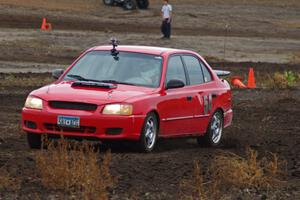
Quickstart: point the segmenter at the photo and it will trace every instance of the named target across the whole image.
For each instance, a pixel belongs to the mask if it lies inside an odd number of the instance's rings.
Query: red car
[[[53,83],[31,92],[27,99],[22,112],[22,126],[27,135],[28,143],[31,148],[41,148],[41,134],[71,136],[75,136],[80,138],[97,139],[101,141],[124,140],[135,141],[140,150],[146,152],[152,151],[158,138],[186,136],[195,136],[199,144],[206,144],[213,147],[220,143],[224,128],[231,124],[233,114],[231,104],[232,100],[230,87],[227,81],[220,79],[217,74],[227,73],[223,71],[213,71],[206,61],[196,53],[191,51],[165,48],[140,46],[114,46],[101,46],[92,48],[83,53],[67,70],[54,70],[53,75],[57,80]]]

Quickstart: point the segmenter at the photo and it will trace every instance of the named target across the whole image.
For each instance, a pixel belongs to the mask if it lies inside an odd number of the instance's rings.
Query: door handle
[[[187,101],[192,101],[192,96],[187,96]]]

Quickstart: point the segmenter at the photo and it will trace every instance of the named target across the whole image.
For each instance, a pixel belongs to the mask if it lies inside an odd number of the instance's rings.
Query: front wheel
[[[139,147],[140,151],[145,152],[151,152],[154,148],[157,140],[158,134],[158,120],[155,114],[153,113],[149,113],[151,114],[148,114],[144,122],[143,129],[142,127],[141,135],[139,143]]]
[[[197,141],[199,145],[204,146],[209,146],[213,147],[218,146],[221,142],[223,131],[223,116],[222,112],[218,110],[213,115],[208,126],[207,131],[205,135],[197,138]]]
[[[123,4],[123,8],[126,10],[132,10],[136,9],[136,4],[135,0],[125,0]]]

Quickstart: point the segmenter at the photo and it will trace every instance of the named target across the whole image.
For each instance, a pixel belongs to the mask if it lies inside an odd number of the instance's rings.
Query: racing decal
[[[204,114],[207,114],[212,111],[212,96],[210,93],[209,95],[205,95],[203,96],[204,108]]]

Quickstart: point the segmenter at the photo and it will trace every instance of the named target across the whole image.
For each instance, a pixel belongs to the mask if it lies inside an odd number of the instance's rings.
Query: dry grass
[[[218,180],[212,180],[209,182],[204,183],[204,177],[203,177],[199,161],[195,161],[194,164],[194,168],[193,179],[191,180],[185,180],[181,181],[180,185],[180,189],[179,198],[183,200],[192,200],[196,199],[199,200],[216,199],[220,199],[220,193],[218,188],[216,188],[220,185]]]
[[[210,170],[212,174],[213,179],[218,180],[224,184],[222,185],[230,185],[243,188],[246,187],[252,187],[268,189],[269,188],[279,187],[283,185],[284,182],[279,180],[278,177],[283,173],[280,169],[280,164],[276,155],[271,153],[270,158],[264,157],[258,161],[258,156],[256,151],[248,149],[246,159],[233,153],[227,152],[222,155],[217,156],[212,163]]]
[[[107,189],[113,185],[113,180],[110,174],[109,167],[110,169],[111,156],[110,152],[107,152],[100,163],[99,158],[99,152],[94,150],[93,146],[87,143],[71,143],[63,140],[56,143],[52,142],[47,144],[47,150],[43,150],[36,155],[36,163],[37,171],[41,179],[43,186],[50,189],[62,190],[70,194],[74,194],[78,195],[83,199],[97,199],[101,200],[108,199]]]
[[[192,200],[197,199],[201,200],[212,199],[222,199],[222,193],[229,188],[233,187],[241,189],[248,188],[267,189],[278,188],[284,186],[286,182],[279,180],[283,173],[282,166],[283,162],[279,161],[276,154],[270,153],[269,156],[258,159],[258,155],[256,151],[248,149],[246,153],[246,157],[242,157],[236,154],[229,152],[222,153],[222,154],[215,157],[208,170],[205,177],[202,175],[199,162],[197,160],[194,165],[194,175],[192,180],[183,180],[180,185],[180,198],[186,200]],[[205,183],[204,180],[210,180]]]
[[[3,191],[3,190],[10,191],[18,191],[20,188],[21,184],[21,180],[10,175],[6,170],[2,169],[0,169],[0,190]]]
[[[298,72],[287,71],[285,72],[275,72],[272,74],[262,74],[262,75],[258,73],[256,81],[259,86],[265,88],[281,88],[281,89],[294,87],[295,86],[300,82],[300,73]]]

